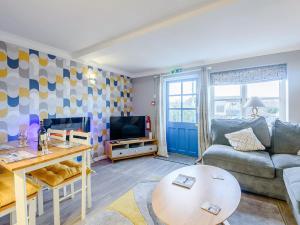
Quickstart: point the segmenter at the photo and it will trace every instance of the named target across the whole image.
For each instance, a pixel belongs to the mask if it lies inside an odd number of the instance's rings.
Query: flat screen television
[[[132,116],[124,117],[120,116],[122,117],[110,117],[110,138],[111,140],[124,139],[137,138],[141,137],[145,137],[145,116]]]
[[[56,129],[61,130],[67,130],[67,131],[71,130],[87,132],[90,132],[90,118],[86,117],[71,117],[69,118],[51,118],[45,119],[43,120],[44,126],[45,129],[48,130],[48,128]]]

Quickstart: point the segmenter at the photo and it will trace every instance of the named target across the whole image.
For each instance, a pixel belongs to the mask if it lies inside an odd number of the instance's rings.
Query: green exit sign
[[[184,70],[181,68],[176,68],[172,70],[171,69],[171,74],[176,74],[181,72]]]

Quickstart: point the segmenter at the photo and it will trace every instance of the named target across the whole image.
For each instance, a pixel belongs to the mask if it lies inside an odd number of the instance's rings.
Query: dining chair
[[[62,130],[54,129],[49,128],[47,131],[48,134],[51,139],[53,139],[61,141],[66,141],[67,132],[66,130]]]
[[[62,130],[49,128],[47,131],[48,134],[50,139],[52,140],[56,140],[66,142],[67,138],[66,139],[67,135],[67,131],[66,130]],[[67,196],[67,187],[66,185],[63,189],[63,192],[64,196]],[[38,201],[43,201],[43,197],[41,196],[39,196],[38,199]],[[41,210],[41,211],[43,215],[43,210]],[[40,215],[40,208],[39,210],[38,209]],[[41,203],[38,204],[41,205]],[[72,190],[72,187],[71,188]]]
[[[78,144],[89,145],[91,144],[91,137],[90,132],[86,133],[87,132],[76,131],[72,131],[70,132],[69,141],[70,143],[74,143]],[[91,195],[92,197],[91,188],[91,173],[87,174],[87,207],[90,208],[92,207],[92,202]],[[91,153],[90,150],[87,154],[87,168],[91,168]],[[71,186],[71,194],[73,198],[74,196],[74,182]],[[91,170],[91,172],[95,172],[93,171]]]
[[[80,193],[81,189],[74,191],[74,182],[81,180],[81,164],[70,160],[68,160],[31,172],[31,174],[35,181],[40,184],[47,187],[48,189],[52,190],[53,194],[54,225],[60,225],[60,202],[68,198],[73,198],[75,194]],[[90,145],[90,133],[80,132],[71,131],[69,137],[70,143]],[[87,182],[86,186],[87,192],[87,207],[89,208],[92,206],[91,201],[91,180],[90,173],[91,175],[90,162],[90,149],[87,153]],[[42,215],[44,211],[43,200],[43,194],[40,190],[38,197],[38,205],[38,215]],[[69,185],[71,185],[71,193],[60,198],[59,191],[62,188],[64,188]]]
[[[64,142],[66,142],[67,138],[67,132],[66,130],[62,130],[56,129],[48,128],[47,133],[48,133],[48,137],[52,140],[56,140]],[[39,216],[43,215],[44,211],[43,206],[43,190],[48,189],[46,186],[44,189],[39,192],[38,197],[38,214]],[[67,186],[64,186],[63,189],[63,195],[66,196],[67,196]],[[74,185],[73,187],[71,185],[71,193],[73,188],[74,189]]]
[[[6,215],[10,215],[10,225],[14,225],[16,222],[16,202],[14,190],[14,175],[10,171],[0,168],[0,217],[2,217]],[[28,214],[28,224],[31,225],[35,225],[36,223],[36,198],[37,194],[40,189],[40,186],[36,184],[29,180],[27,180],[26,187],[27,193],[28,209],[29,207]]]

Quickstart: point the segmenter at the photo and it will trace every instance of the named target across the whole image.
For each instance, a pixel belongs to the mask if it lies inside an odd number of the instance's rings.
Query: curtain
[[[156,117],[155,124],[156,131],[155,129],[156,134],[155,135],[158,141],[158,153],[157,153],[159,156],[168,157],[167,145],[166,136],[166,103],[165,105],[166,99],[165,90],[166,90],[164,78],[162,76],[158,76],[154,78],[155,86],[155,90],[156,108],[155,113]]]
[[[267,81],[282,80],[287,78],[287,64],[280,64],[276,65],[273,65],[257,67],[249,68],[234,70],[218,72],[211,73],[210,76],[210,81],[211,85],[223,85],[240,84],[244,84],[262,82]]]
[[[209,114],[210,116],[209,91],[209,86],[210,82],[209,77],[209,72],[207,68],[204,67],[201,69],[199,81],[198,96],[198,132],[199,137],[198,140],[199,145],[198,150],[198,155],[199,159],[202,159],[202,156],[205,150],[209,147],[210,143],[210,121]]]

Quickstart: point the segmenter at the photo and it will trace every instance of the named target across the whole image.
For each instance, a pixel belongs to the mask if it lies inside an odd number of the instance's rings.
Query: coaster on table
[[[194,184],[196,180],[196,178],[194,177],[189,176],[181,174],[180,173],[172,183],[176,185],[190,189],[191,189]]]
[[[220,207],[209,202],[206,202],[202,204],[201,207],[204,210],[215,215],[219,215],[218,214],[221,210],[221,208]]]

